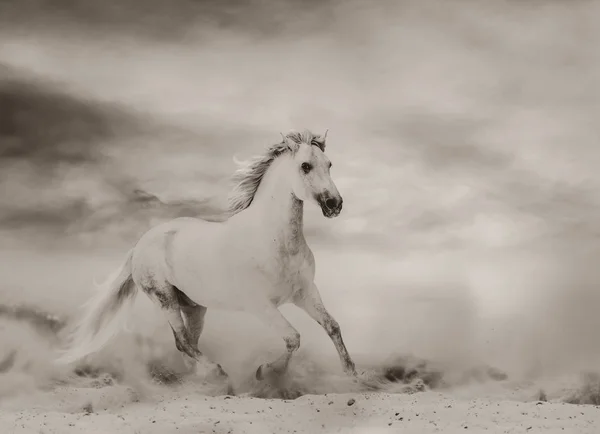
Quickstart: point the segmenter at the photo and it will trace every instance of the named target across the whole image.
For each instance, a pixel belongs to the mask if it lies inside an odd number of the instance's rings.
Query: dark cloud
[[[314,30],[324,25],[331,17],[332,9],[326,7],[331,1],[301,0],[287,0],[283,1],[267,0],[176,0],[167,2],[160,0],[107,0],[100,2],[93,0],[31,0],[25,1],[15,0],[0,3],[0,22],[6,26],[16,28],[26,23],[41,28],[59,28],[63,26],[85,30],[89,32],[103,30],[164,39],[178,39],[191,30],[200,30],[204,27],[228,29],[233,28],[244,33],[256,35],[274,35],[287,28],[290,21],[296,21],[306,15],[312,15],[307,23]],[[316,9],[324,13],[313,14]]]
[[[58,228],[62,229],[69,226],[74,221],[78,221],[90,214],[90,208],[84,198],[76,198],[78,199],[61,201],[58,207],[40,207],[21,209],[5,209],[0,215],[0,223],[4,228],[15,229],[26,227],[34,227],[38,229],[47,229]]]
[[[13,74],[2,74],[8,68],[0,69],[0,164],[24,158],[42,168],[52,166],[58,163],[78,164],[102,159],[101,147],[118,136],[134,133],[140,121],[117,106],[97,103],[74,96],[51,85],[33,80],[15,78]]]
[[[115,104],[100,103],[63,91],[58,87],[33,79],[23,79],[4,66],[0,71],[0,114],[0,185],[2,189],[0,219],[0,228],[51,235],[99,232],[117,224],[120,233],[135,234],[154,220],[178,216],[205,215],[209,218],[220,211],[210,200],[165,202],[139,189],[134,177],[119,168],[107,154],[108,150],[125,146],[129,139],[149,137],[162,127]],[[78,174],[68,182],[86,184],[73,194],[63,191],[62,181],[74,171]],[[100,192],[103,200],[96,200]]]

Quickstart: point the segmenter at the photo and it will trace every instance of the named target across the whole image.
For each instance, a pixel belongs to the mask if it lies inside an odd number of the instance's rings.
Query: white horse
[[[233,177],[236,184],[229,197],[229,218],[221,222],[211,222],[194,218],[178,218],[155,227],[146,232],[128,254],[124,263],[85,307],[83,318],[73,333],[71,347],[61,358],[61,362],[73,362],[101,349],[117,334],[127,316],[126,303],[130,306],[139,288],[161,308],[172,329],[177,347],[191,367],[201,366],[209,377],[228,378],[220,365],[211,361],[198,350],[198,343],[207,309],[212,307],[233,311],[244,311],[253,314],[278,333],[286,344],[286,351],[278,359],[258,367],[255,377],[259,380],[284,373],[293,354],[300,347],[300,334],[277,309],[285,303],[294,303],[322,326],[333,341],[345,372],[356,377],[355,366],[343,342],[339,325],[324,306],[315,283],[315,260],[303,234],[303,202],[313,202],[319,205],[324,216],[331,218],[340,215],[343,200],[330,176],[331,162],[324,153],[326,133],[322,136],[306,131],[288,133],[281,142],[269,147],[264,154],[242,164]]]

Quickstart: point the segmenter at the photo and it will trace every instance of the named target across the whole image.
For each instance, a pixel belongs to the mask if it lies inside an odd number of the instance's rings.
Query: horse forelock
[[[303,143],[318,147],[322,152],[325,152],[325,136],[317,135],[308,130],[301,131],[303,132],[292,131],[288,132],[285,137],[294,144],[299,145]]]
[[[325,150],[325,137],[314,134],[307,129],[301,132],[291,131],[284,136],[282,134],[282,141],[267,148],[265,152],[246,161],[241,162],[235,161],[240,167],[233,173],[232,180],[234,185],[229,195],[228,202],[228,208],[230,216],[244,210],[250,206],[265,174],[275,159],[280,156],[286,153],[290,153],[295,154],[303,143],[313,146],[317,146],[323,153]]]

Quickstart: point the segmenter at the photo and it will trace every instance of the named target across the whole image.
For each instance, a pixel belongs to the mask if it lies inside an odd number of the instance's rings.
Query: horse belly
[[[243,310],[257,301],[256,289],[265,284],[248,265],[236,252],[229,252],[209,236],[204,240],[203,247],[181,248],[174,256],[173,266],[174,276],[174,284],[195,302],[203,306],[227,310]]]
[[[231,271],[219,266],[216,263],[214,267],[199,267],[196,274],[191,275],[192,279],[185,282],[182,290],[191,298],[196,302],[206,307],[212,307],[229,310],[238,310],[248,303],[245,298],[244,286],[234,278],[228,275]]]
[[[268,302],[278,306],[291,301],[296,292],[301,288],[304,280],[303,267],[306,261],[302,254],[283,256],[272,250],[228,230],[226,226],[217,226],[200,224],[177,235],[172,252],[173,284],[176,286],[195,302],[208,308],[212,307],[227,310],[251,310]]]

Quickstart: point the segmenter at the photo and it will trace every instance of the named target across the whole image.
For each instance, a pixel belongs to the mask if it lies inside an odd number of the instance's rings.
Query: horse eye
[[[305,173],[311,172],[310,171],[312,167],[309,163],[302,163],[301,167],[304,172]]]

